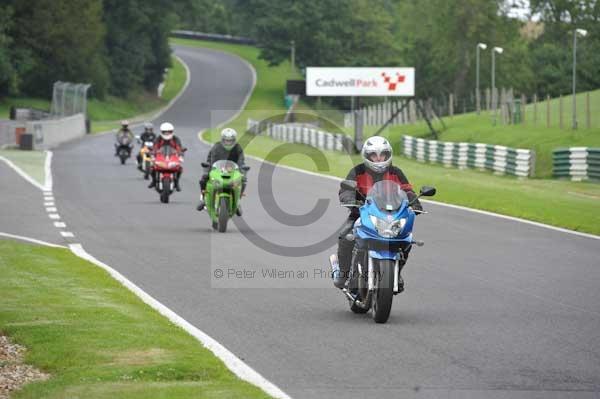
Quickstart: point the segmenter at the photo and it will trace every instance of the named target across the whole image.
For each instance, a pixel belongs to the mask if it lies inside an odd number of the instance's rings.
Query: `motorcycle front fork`
[[[349,278],[349,290],[355,294],[360,286],[364,287],[366,286],[369,292],[373,291],[375,287],[376,273],[375,267],[373,259],[368,256],[368,251],[365,249],[361,249],[355,246],[353,250],[352,257],[351,268]],[[400,274],[406,262],[406,258],[405,254],[402,250],[400,253],[400,257],[394,264],[394,280],[393,284],[394,294],[399,293],[399,286]],[[359,285],[359,279],[362,279],[363,284]]]

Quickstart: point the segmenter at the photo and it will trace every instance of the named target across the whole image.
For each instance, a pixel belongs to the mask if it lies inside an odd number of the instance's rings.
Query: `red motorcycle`
[[[168,203],[170,195],[172,194],[175,188],[175,180],[176,174],[181,172],[183,160],[183,153],[185,149],[180,153],[170,146],[166,145],[158,150],[155,154],[153,164],[153,170],[156,174],[157,180],[156,189],[160,196],[161,203]]]

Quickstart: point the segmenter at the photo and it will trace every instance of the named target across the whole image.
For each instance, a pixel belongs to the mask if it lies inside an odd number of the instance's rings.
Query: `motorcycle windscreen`
[[[229,160],[220,160],[213,163],[212,168],[217,169],[223,173],[230,173],[238,169],[238,165],[234,162]]]
[[[175,150],[169,145],[163,145],[159,150],[160,153],[166,158],[170,157],[171,155],[175,154]]]
[[[401,206],[403,201],[408,199],[407,195],[400,187],[397,183],[389,180],[383,180],[374,184],[367,196],[374,201],[378,209],[385,211],[397,211]]]

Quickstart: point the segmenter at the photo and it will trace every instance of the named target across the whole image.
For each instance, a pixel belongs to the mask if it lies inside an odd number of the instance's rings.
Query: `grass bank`
[[[121,98],[109,96],[102,100],[91,98],[88,102],[88,115],[92,123],[92,132],[98,132],[118,128],[121,119],[137,119],[142,120],[144,116],[148,117],[172,100],[182,89],[186,80],[186,72],[182,63],[172,56],[173,67],[168,70],[165,80],[165,85],[161,98],[152,93],[146,93],[140,92],[131,94],[128,98]],[[52,101],[46,99],[28,98],[8,98],[0,101],[0,118],[8,118],[11,106],[49,110]]]
[[[13,398],[101,398],[114,397],[130,399],[137,398],[261,398],[268,397],[261,390],[240,380],[226,369],[224,364],[192,337],[150,308],[101,269],[74,256],[69,250],[41,247],[0,240],[0,290],[2,297],[0,304],[0,331],[28,348],[26,361],[52,376],[49,380],[28,385],[21,391],[14,394]]]
[[[495,175],[489,172],[446,168],[440,165],[425,164],[396,155],[396,164],[402,168],[415,186],[430,184],[439,188],[435,201],[460,205],[489,211],[589,233],[600,234],[600,184],[534,179],[522,180],[512,177]],[[263,109],[278,111],[284,110],[282,95],[289,65],[270,67],[262,60],[258,59],[259,49],[251,47],[209,42],[177,39],[177,43],[191,46],[212,48],[236,54],[250,63],[257,70],[257,83],[246,109],[228,125],[245,132],[247,117],[256,118],[256,111]],[[327,170],[318,170],[314,162],[306,155],[318,152],[309,146],[282,143],[266,137],[248,135],[240,139],[247,154],[276,161],[282,164],[344,178],[350,168],[361,161],[360,157],[322,151],[328,164]],[[206,131],[202,138],[214,142],[219,137],[212,131]]]
[[[533,149],[536,153],[536,176],[541,178],[552,177],[552,151],[560,147],[579,146],[600,147],[600,90],[590,92],[590,102],[591,128],[587,128],[583,112],[586,93],[582,93],[577,96],[579,129],[575,130],[571,129],[571,112],[572,96],[563,97],[563,107],[565,111],[563,115],[563,130],[559,126],[559,99],[552,100],[548,103],[539,103],[536,110],[537,118],[534,124],[534,107],[532,103],[525,107],[525,122],[517,125],[493,125],[491,112],[483,112],[479,115],[472,113],[463,114],[444,118],[447,129],[442,131],[438,140],[456,142],[474,142],[501,145],[517,148]],[[406,134],[418,137],[428,137],[430,133],[425,123],[419,123],[414,125],[396,126],[387,129],[385,134],[395,143],[401,142],[401,136]],[[549,106],[550,127],[546,127],[546,117]],[[438,122],[436,128],[442,127]]]

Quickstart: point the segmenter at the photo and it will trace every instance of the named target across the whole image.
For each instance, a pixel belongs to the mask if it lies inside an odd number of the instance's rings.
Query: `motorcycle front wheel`
[[[171,183],[170,178],[164,178],[162,182],[162,190],[160,194],[160,199],[162,203],[169,203],[170,189],[170,187]]]
[[[229,209],[228,200],[226,197],[222,197],[220,201],[218,217],[218,231],[222,233],[226,232],[227,228],[227,225],[229,217]]]
[[[373,318],[376,323],[386,323],[389,317],[391,309],[393,297],[394,271],[395,260],[382,259],[378,260],[379,266],[375,284],[376,284],[373,301]]]

